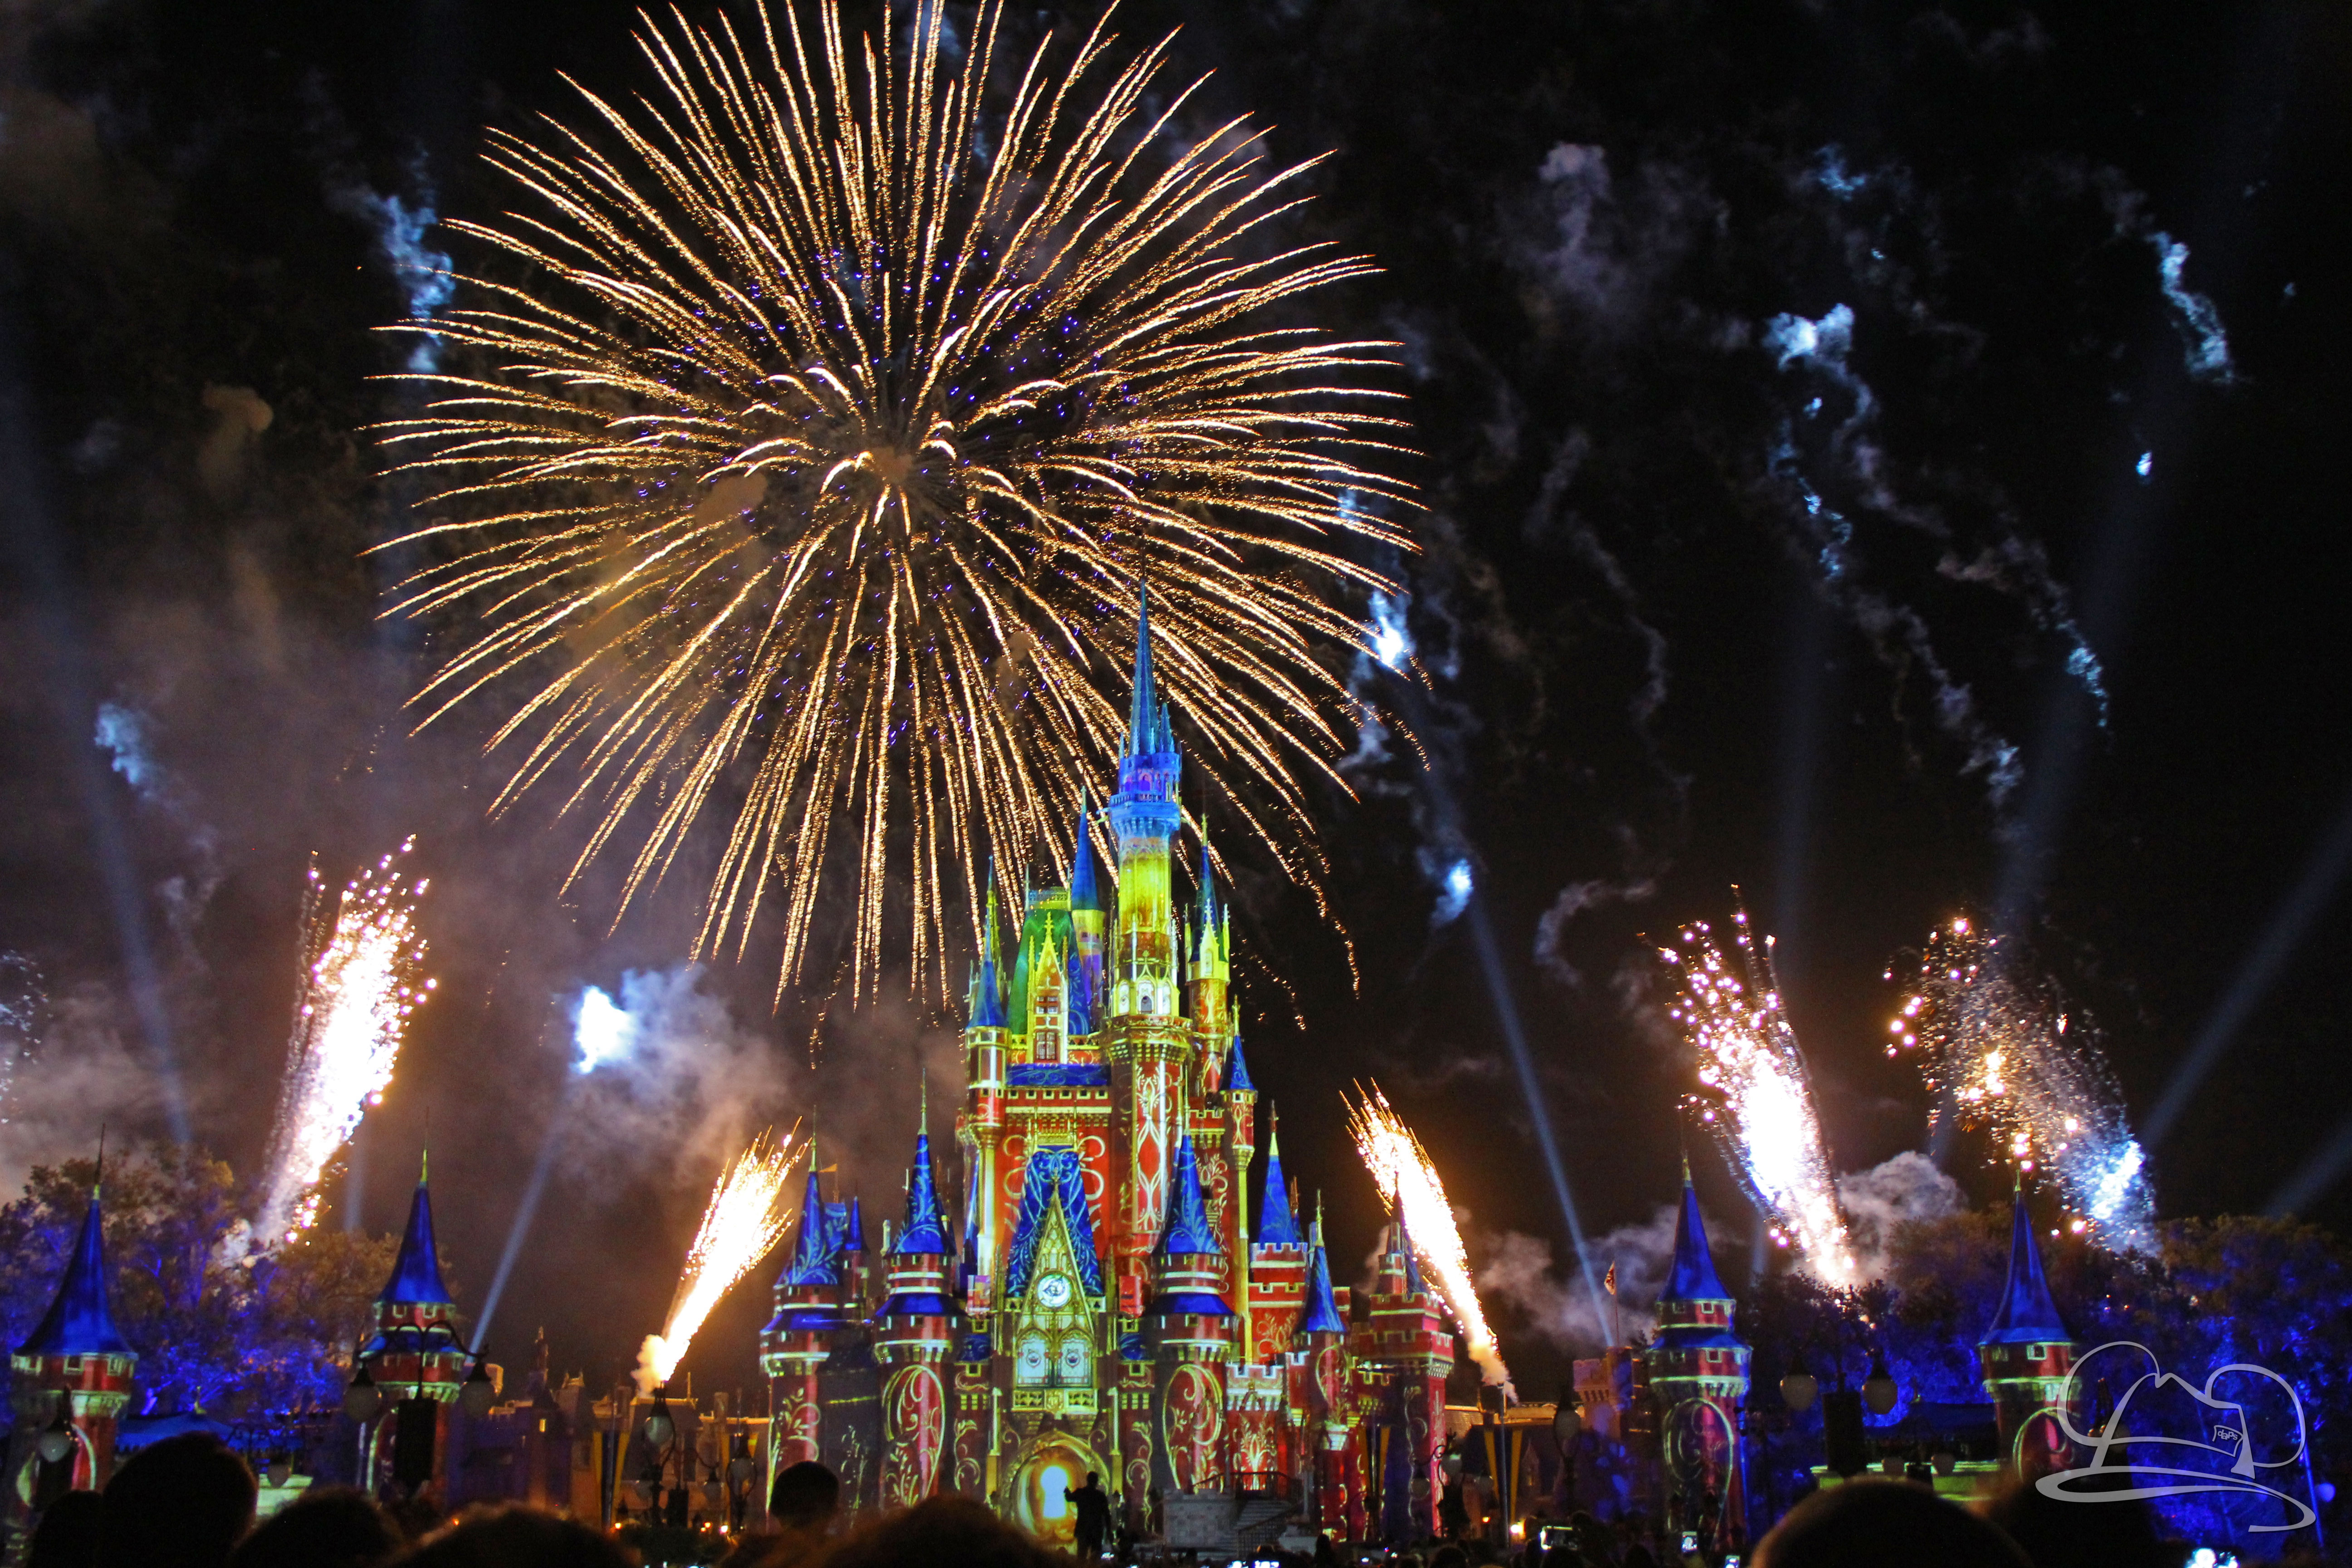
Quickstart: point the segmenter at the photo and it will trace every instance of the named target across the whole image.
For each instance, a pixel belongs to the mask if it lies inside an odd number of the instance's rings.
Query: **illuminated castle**
[[[898,1506],[943,1490],[982,1499],[1048,1540],[1071,1538],[1068,1491],[1095,1471],[1139,1526],[1153,1499],[1222,1493],[1353,1537],[1387,1524],[1429,1533],[1452,1335],[1396,1230],[1366,1302],[1332,1287],[1318,1219],[1302,1229],[1267,1112],[1261,1174],[1259,1111],[1230,996],[1232,932],[1204,848],[1190,920],[1180,914],[1173,882],[1181,760],[1153,681],[1147,605],[1139,626],[1129,732],[1104,820],[1118,847],[1115,870],[1100,868],[1083,813],[1067,886],[1027,888],[1015,922],[989,889],[964,1032],[969,1082],[955,1121],[960,1198],[950,1223],[926,1125],[917,1133],[903,1224],[887,1234],[877,1271],[855,1201],[826,1201],[812,1158],[797,1240],[761,1342],[775,1421],[770,1468],[819,1457],[840,1472],[853,1500]]]

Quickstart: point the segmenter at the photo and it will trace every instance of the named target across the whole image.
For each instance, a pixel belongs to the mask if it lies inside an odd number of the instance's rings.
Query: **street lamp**
[[[362,1357],[355,1352],[354,1359],[355,1374],[342,1394],[342,1407],[347,1417],[356,1425],[364,1425],[374,1417],[382,1408],[383,1393],[370,1374]]]
[[[488,1415],[496,1400],[498,1389],[488,1372],[486,1361],[486,1352],[477,1353],[472,1371],[460,1388],[459,1402],[467,1417],[478,1419]]]
[[[658,1449],[667,1448],[676,1433],[676,1424],[668,1410],[667,1396],[667,1384],[656,1388],[651,1411],[642,1426],[642,1436],[649,1447]]]
[[[1811,1408],[1819,1394],[1819,1380],[1806,1366],[1801,1353],[1796,1358],[1793,1367],[1780,1381],[1780,1385],[1785,1405],[1792,1413],[1801,1414]]]
[[[37,1442],[37,1450],[41,1460],[49,1464],[57,1464],[65,1460],[73,1451],[74,1440],[66,1412],[71,1395],[61,1392],[58,1399],[53,1421],[42,1432]]]
[[[1899,1399],[1899,1390],[1885,1363],[1883,1352],[1874,1352],[1869,1374],[1861,1388],[1864,1403],[1874,1415],[1884,1416],[1891,1412]]]
[[[1557,1407],[1552,1425],[1553,1433],[1559,1447],[1564,1454],[1576,1440],[1582,1428],[1582,1419],[1578,1405],[1570,1400],[1563,1399]]]

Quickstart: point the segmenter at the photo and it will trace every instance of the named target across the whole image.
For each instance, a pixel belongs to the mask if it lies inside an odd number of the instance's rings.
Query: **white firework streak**
[[[1509,1386],[1509,1376],[1477,1297],[1452,1206],[1433,1161],[1376,1084],[1361,1093],[1360,1103],[1349,1103],[1349,1123],[1359,1152],[1381,1193],[1384,1205],[1401,1207],[1413,1251],[1423,1270],[1433,1279],[1464,1335],[1468,1352],[1487,1384]]]
[[[2020,974],[2017,957],[1964,916],[1939,926],[1924,951],[1918,984],[1891,1024],[1888,1054],[1915,1053],[1929,1088],[1948,1093],[1953,1112],[1963,1128],[1986,1130],[2008,1159],[2051,1180],[2071,1213],[2070,1228],[2116,1250],[2147,1253],[2154,1249],[2154,1199],[2142,1147],[2130,1131],[2125,1101],[2093,1028],[2069,1016],[2052,993]]]
[[[354,879],[342,892],[331,924],[322,919],[322,884],[315,865],[310,870],[303,913],[304,942],[292,1035],[254,1236],[258,1250],[271,1253],[316,1222],[323,1177],[363,1117],[391,1081],[409,1017],[436,984],[420,974],[426,944],[416,930],[415,912],[428,884],[404,882],[396,868],[414,847],[414,837]]]
[[[663,1331],[646,1337],[634,1376],[643,1394],[667,1384],[700,1327],[725,1294],[773,1248],[790,1226],[791,1215],[783,1197],[790,1168],[800,1152],[797,1130],[778,1142],[771,1132],[761,1134],[719,1177],[690,1248]]]
[[[1772,1219],[1776,1241],[1796,1246],[1807,1268],[1833,1287],[1855,1284],[1857,1267],[1800,1044],[1786,1015],[1770,960],[1769,936],[1759,952],[1744,910],[1735,916],[1736,942],[1743,962],[1736,970],[1704,922],[1682,930],[1679,949],[1660,949],[1661,958],[1678,969],[1683,991],[1669,1013],[1699,1057],[1699,1088],[1685,1102],[1715,1134],[1751,1196]]]

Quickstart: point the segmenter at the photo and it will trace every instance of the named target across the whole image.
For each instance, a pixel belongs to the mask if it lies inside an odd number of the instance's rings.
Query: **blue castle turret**
[[[439,1268],[426,1162],[420,1160],[420,1173],[394,1267],[377,1302],[377,1332],[361,1351],[375,1384],[405,1388],[445,1404],[457,1398],[472,1358],[457,1329],[454,1300]]]
[[[1657,1304],[1658,1331],[1646,1357],[1668,1467],[1669,1510],[1677,1529],[1694,1529],[1714,1498],[1722,1520],[1744,1540],[1745,1500],[1743,1463],[1738,1436],[1739,1406],[1750,1385],[1750,1350],[1731,1331],[1736,1303],[1720,1282],[1685,1158],[1672,1267]]]
[[[11,1357],[16,1421],[11,1440],[10,1472],[30,1485],[30,1494],[11,1489],[8,1513],[20,1530],[27,1521],[18,1505],[44,1508],[63,1489],[101,1489],[111,1477],[118,1418],[129,1397],[138,1357],[121,1333],[114,1320],[103,1234],[102,1184],[96,1182],[49,1310]],[[61,1415],[76,1437],[67,1459],[53,1463],[37,1459],[37,1445],[45,1429]]]
[[[1979,1346],[1981,1380],[1994,1404],[2006,1467],[2027,1480],[2065,1467],[2068,1447],[2057,1418],[2067,1407],[2076,1348],[2050,1292],[2020,1176],[2013,1196],[2008,1276],[2000,1303]]]

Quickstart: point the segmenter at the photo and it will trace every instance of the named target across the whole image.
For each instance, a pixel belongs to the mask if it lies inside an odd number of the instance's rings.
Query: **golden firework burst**
[[[1018,58],[992,3],[961,38],[935,3],[855,39],[831,0],[792,16],[761,7],[747,27],[646,19],[639,40],[656,88],[626,104],[587,91],[584,129],[553,122],[541,142],[493,132],[488,156],[520,198],[502,222],[451,225],[487,247],[460,308],[407,325],[460,355],[448,369],[413,374],[427,401],[386,434],[435,484],[432,522],[393,542],[428,552],[391,597],[393,612],[456,619],[457,638],[417,699],[428,722],[487,688],[515,688],[491,744],[517,754],[499,805],[565,770],[565,807],[593,818],[572,876],[620,842],[631,861],[614,915],[672,867],[698,822],[732,816],[708,890],[699,948],[740,952],[763,906],[782,912],[780,991],[808,961],[814,910],[827,888],[855,889],[849,976],[863,993],[884,966],[886,925],[906,931],[915,984],[943,984],[949,908],[974,914],[990,852],[1024,860],[1042,837],[1066,854],[1077,783],[1115,753],[1144,585],[1162,689],[1190,722],[1192,755],[1231,810],[1304,887],[1320,887],[1306,789],[1336,773],[1359,716],[1331,650],[1370,646],[1351,603],[1391,584],[1360,558],[1407,546],[1404,487],[1370,466],[1401,453],[1391,393],[1369,384],[1394,344],[1331,340],[1291,314],[1298,298],[1371,270],[1366,258],[1265,239],[1309,164],[1274,168],[1245,122],[1181,131],[1192,90],[1160,88],[1169,39],[1120,64],[1106,22],[1060,59],[1050,37]]]

